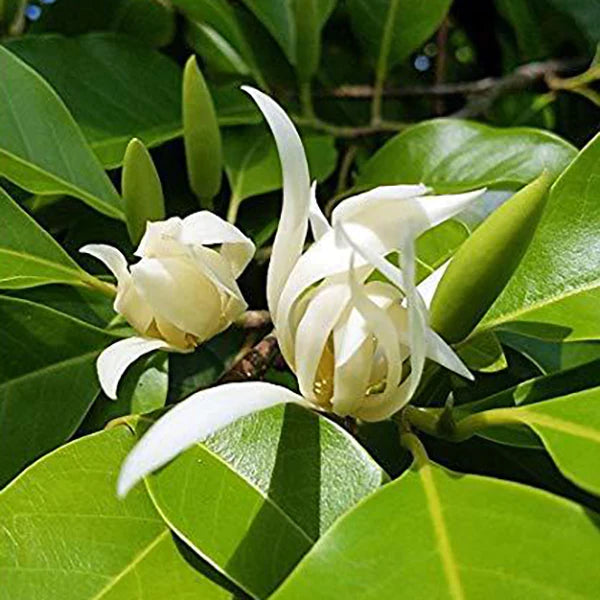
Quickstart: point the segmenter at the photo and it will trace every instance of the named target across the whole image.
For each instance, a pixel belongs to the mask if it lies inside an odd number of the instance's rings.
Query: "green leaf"
[[[458,250],[439,283],[431,305],[431,327],[450,342],[455,343],[464,339],[476,326],[502,291],[518,266],[530,243],[542,214],[544,208],[548,190],[552,181],[551,176],[546,171],[540,177],[514,195],[487,218],[484,222]]]
[[[75,196],[106,215],[116,218],[123,218],[120,198],[63,102],[54,91],[37,73],[4,47],[0,47],[0,113],[4,116],[0,120],[0,174],[27,190],[39,194],[66,194]]]
[[[163,194],[160,179],[150,155],[143,143],[135,137],[127,147],[125,155],[122,173],[122,192],[125,209],[126,222],[131,241],[135,245],[140,241],[146,229],[148,221],[157,221],[165,219],[165,211]]]
[[[232,191],[231,205],[237,208],[241,202],[248,198],[280,189],[282,184],[281,169],[276,147],[270,133],[262,126],[239,128],[226,131],[224,137],[224,151],[225,169]],[[312,178],[322,183],[334,171],[337,163],[337,152],[335,146],[335,140],[332,136],[323,134],[309,134],[302,137]]]
[[[548,0],[559,10],[565,13],[571,17],[589,41],[592,48],[594,48],[600,39],[600,5],[594,0]]]
[[[559,398],[526,406],[513,410],[514,414],[536,432],[564,475],[583,488],[600,496],[600,471],[598,467],[600,460],[600,388],[594,388]]]
[[[0,188],[0,289],[14,289],[30,287],[53,283],[63,283],[79,285],[94,279],[80,268],[50,235],[46,232]]]
[[[262,118],[255,104],[253,104],[248,95],[241,90],[238,85],[224,85],[217,87],[211,87],[211,92],[216,108],[218,121],[221,126],[248,125],[261,123]]]
[[[174,12],[164,0],[102,0],[102,10],[98,10],[98,6],[95,0],[61,0],[50,7],[44,8],[40,18],[29,26],[29,31],[36,34],[54,32],[72,36],[90,32],[109,31],[126,34],[137,38],[146,45],[161,46],[168,44],[172,39],[175,31]]]
[[[117,338],[98,328],[53,309],[19,298],[0,296],[0,318],[3,340],[0,346],[0,475],[0,485],[6,482],[28,463],[67,440],[77,428],[99,391],[95,362],[100,351]]]
[[[374,61],[378,58],[385,35],[386,28],[391,28],[389,47],[388,68],[391,68],[405,59],[434,33],[444,18],[451,4],[451,0],[430,0],[426,2],[416,2],[412,0],[348,0],[347,5],[352,27],[369,58]]]
[[[150,494],[161,514],[175,531],[203,556],[254,597],[265,598],[285,577],[321,534],[343,513],[382,484],[385,477],[383,471],[351,436],[330,421],[295,405],[263,411],[241,420],[189,450],[146,480]]]
[[[182,554],[169,530],[155,510],[142,486],[132,491],[125,500],[118,500],[115,493],[117,475],[123,460],[134,444],[135,438],[125,426],[78,440],[43,458],[26,471],[0,494],[0,572],[2,579],[2,598],[14,600],[132,600],[163,600],[167,598],[214,600],[231,598],[230,594],[192,566]]]
[[[183,87],[183,109],[184,137],[188,177],[191,188],[200,201],[203,207],[210,205],[210,201],[218,192],[221,185],[223,160],[221,138],[214,107],[213,101],[203,76],[197,65],[195,57],[191,57],[185,65]]]
[[[508,367],[507,361],[502,348],[496,336],[492,331],[487,333],[466,342],[462,345],[458,345],[457,352],[460,357],[470,369],[487,373],[492,373],[504,369]]]
[[[583,150],[553,185],[545,211],[535,236],[517,271],[501,295],[480,324],[479,331],[499,326],[546,339],[576,341],[600,338],[600,246],[597,242],[600,225],[600,135],[597,135]]]
[[[576,155],[576,151],[571,145],[552,133],[529,128],[500,129],[467,121],[448,119],[438,119],[418,124],[395,136],[382,147],[362,168],[356,186],[363,188],[381,185],[424,183],[431,186],[439,193],[465,191],[485,186],[503,189],[512,189],[528,183],[546,169],[555,177],[563,170]]]
[[[314,600],[346,597],[355,600],[371,598],[424,599],[535,598],[540,600],[558,598],[594,598],[600,583],[600,573],[596,567],[596,557],[600,551],[599,517],[574,503],[526,486],[473,475],[460,475],[431,464],[410,471],[369,498],[337,523],[317,544],[272,598],[276,600],[304,599],[308,588]]]
[[[132,137],[139,137],[149,148],[182,135],[181,100],[181,88],[182,76],[180,68],[165,56],[128,37],[107,33],[94,33],[73,38],[54,35],[27,36],[9,43],[7,47],[47,79],[62,98],[105,168],[118,167],[122,162],[126,146]]]

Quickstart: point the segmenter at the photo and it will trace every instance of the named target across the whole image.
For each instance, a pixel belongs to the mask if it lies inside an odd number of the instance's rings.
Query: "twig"
[[[435,65],[435,85],[442,85],[446,77],[447,63],[447,46],[449,27],[449,20],[446,16],[436,35],[436,41],[438,49]],[[434,99],[434,110],[437,115],[442,115],[445,111],[445,103],[443,97],[439,96]]]
[[[242,329],[257,329],[268,326],[272,323],[269,311],[265,310],[248,310],[243,313],[234,323],[235,326]]]
[[[358,150],[358,147],[355,143],[349,146],[342,159],[339,171],[338,180],[336,190],[336,194],[342,194],[347,187],[347,184],[350,171]]]
[[[316,118],[311,119],[294,115],[293,120],[297,125],[307,127],[330,134],[340,138],[356,138],[369,136],[384,132],[396,132],[401,131],[411,125],[411,123],[388,121],[383,121],[373,125],[355,126],[340,126],[320,120]]]
[[[270,333],[251,349],[240,359],[219,379],[219,383],[248,381],[260,379],[265,373],[277,356],[279,351],[277,340],[274,333]]]

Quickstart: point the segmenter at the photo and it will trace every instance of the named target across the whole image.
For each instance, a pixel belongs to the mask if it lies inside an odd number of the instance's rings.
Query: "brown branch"
[[[271,325],[271,319],[269,311],[265,310],[247,310],[239,318],[234,321],[235,326],[242,329],[259,329]]]
[[[265,373],[278,355],[279,351],[277,340],[274,333],[270,333],[253,347],[245,354],[219,379],[219,383],[248,381],[260,379]]]

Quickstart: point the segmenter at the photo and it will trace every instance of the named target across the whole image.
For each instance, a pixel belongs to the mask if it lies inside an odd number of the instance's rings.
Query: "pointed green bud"
[[[210,93],[194,56],[188,59],[185,67],[183,81],[183,127],[187,169],[190,186],[194,193],[199,199],[202,207],[209,208],[213,197],[218,193],[221,185],[223,163],[221,138],[214,106]]]
[[[453,344],[466,338],[480,321],[502,291],[518,266],[534,234],[546,203],[547,193],[553,180],[548,172],[544,171],[539,177],[518,192],[490,215],[460,248],[452,260],[440,282],[431,304],[431,327]]]
[[[147,222],[163,220],[165,216],[164,199],[160,180],[152,159],[144,144],[139,139],[133,138],[128,145],[125,154],[122,173],[122,189],[127,227],[131,241],[135,244],[139,242],[145,231]]]

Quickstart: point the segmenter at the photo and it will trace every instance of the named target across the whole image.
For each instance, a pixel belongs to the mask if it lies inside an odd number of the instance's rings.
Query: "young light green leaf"
[[[454,473],[429,463],[410,471],[369,498],[340,520],[315,546],[273,596],[273,600],[304,600],[307,588],[315,600],[345,597],[360,600],[369,598],[474,600],[481,598],[517,597],[542,599],[563,598],[594,598],[600,583],[600,573],[596,567],[595,558],[600,551],[600,518],[574,503],[533,488],[490,478]]]
[[[81,269],[50,235],[46,232],[0,188],[0,289],[15,289],[31,287],[52,283],[63,283],[81,286],[87,283],[101,285],[101,283]]]
[[[467,341],[457,347],[457,353],[469,369],[487,373],[492,373],[507,368],[507,361],[502,348],[496,336],[493,332],[488,332]]]
[[[3,341],[0,345],[0,447],[0,485],[6,482],[31,461],[67,440],[75,431],[97,395],[99,387],[95,366],[97,355],[116,338],[107,332],[58,311],[33,302],[13,297],[0,296],[0,320],[3,332]]]
[[[456,253],[438,286],[431,307],[431,327],[448,340],[455,343],[465,338],[479,322],[504,288],[519,264],[534,234],[544,208],[548,190],[553,178],[545,172],[537,179],[517,193],[489,216]]]
[[[192,56],[186,63],[183,82],[183,113],[184,137],[188,178],[193,191],[199,199],[202,206],[209,206],[213,197],[217,194],[221,186],[222,172],[222,157],[221,136],[212,99],[203,76],[197,64],[196,59]]]
[[[126,500],[118,500],[114,492],[120,463],[135,443],[135,436],[124,426],[80,439],[46,456],[28,469],[0,494],[0,575],[2,579],[2,597],[7,599],[64,600],[163,600],[167,598],[201,598],[205,600],[227,600],[232,595],[194,567],[193,562],[182,555],[170,531],[152,505],[144,489],[140,488],[131,493]],[[203,566],[205,573],[211,568]]]
[[[600,460],[600,388],[595,388],[559,398],[529,405],[515,410],[521,420],[532,428],[541,438],[544,444],[564,475],[583,488],[600,496],[600,471],[598,467]]]
[[[381,53],[381,47],[384,42],[389,44],[386,61],[388,69],[404,60],[434,33],[444,18],[451,4],[451,0],[430,0],[426,2],[416,2],[412,0],[348,0],[347,4],[353,30],[370,59],[375,62]],[[385,28],[389,28],[389,36],[385,35]]]
[[[150,155],[143,143],[135,137],[127,147],[125,155],[122,173],[122,194],[124,203],[126,222],[130,238],[133,244],[137,245],[144,233],[148,222],[163,220],[165,216],[164,199],[160,179]]]
[[[486,186],[503,189],[513,189],[530,182],[544,170],[548,170],[553,176],[559,175],[576,155],[576,148],[552,133],[529,128],[502,129],[467,121],[451,119],[437,119],[418,124],[395,136],[382,147],[362,168],[356,185],[362,188],[403,183],[424,183],[434,188],[438,193],[463,191]]]
[[[130,37],[106,32],[97,32],[75,37],[64,37],[53,34],[47,35],[25,36],[7,43],[7,47],[44,77],[54,88],[62,98],[105,168],[113,168],[121,165],[127,144],[132,137],[139,137],[149,148],[182,135],[181,98],[182,71],[174,61]]]
[[[79,198],[97,210],[111,217],[121,219],[123,215],[120,198],[85,139],[81,131],[62,101],[53,90],[37,73],[4,47],[0,47],[0,113],[4,116],[0,120],[0,174],[27,190],[39,194],[66,194]]]
[[[499,326],[543,338],[564,341],[594,340],[600,338],[600,246],[596,242],[600,227],[600,136],[598,134],[580,153],[553,185],[544,215],[533,240],[517,271],[501,295],[481,322],[478,329],[483,330]]]
[[[173,529],[198,552],[254,597],[265,598],[286,576],[303,555],[337,518],[360,500],[378,488],[386,480],[383,471],[354,439],[330,421],[304,409],[291,405],[269,409],[242,419],[189,450],[145,480],[151,496],[161,514]]]

